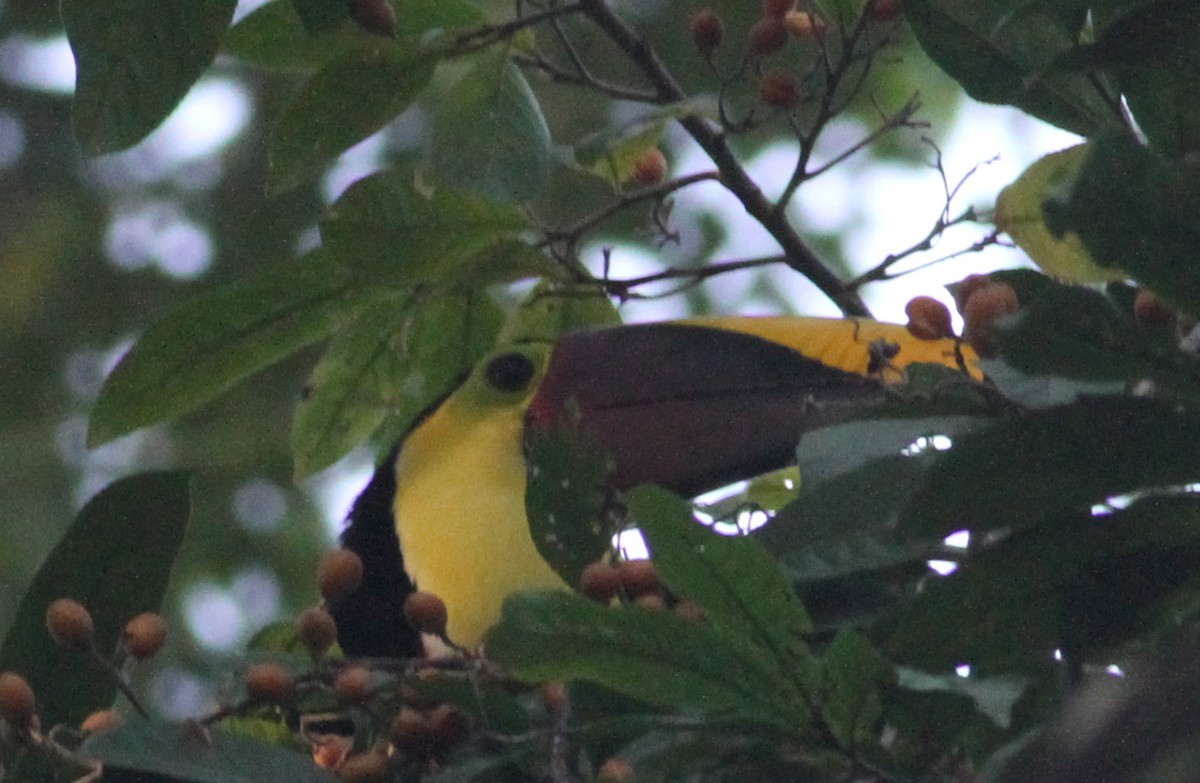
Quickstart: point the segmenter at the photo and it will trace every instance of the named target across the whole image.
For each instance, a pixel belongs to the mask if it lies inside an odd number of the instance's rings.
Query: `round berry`
[[[907,303],[905,310],[908,320],[907,328],[912,335],[922,340],[938,340],[954,336],[952,321],[949,309],[940,301],[930,296],[916,296]]]
[[[395,11],[388,0],[350,0],[350,16],[360,27],[369,32],[389,37],[395,36],[396,16]]]
[[[625,561],[618,566],[621,585],[626,594],[630,597],[635,599],[641,596],[661,591],[661,583],[658,577],[656,568],[651,560],[641,559]]]
[[[428,718],[433,736],[433,741],[439,752],[443,752],[459,745],[466,740],[470,733],[470,721],[466,713],[458,707],[448,704],[441,704],[432,710]]]
[[[1018,310],[1019,304],[1015,291],[1010,285],[998,283],[975,290],[967,300],[964,312],[964,327],[965,337],[977,354],[985,358],[995,356],[994,327],[997,320]]]
[[[338,697],[345,702],[352,703],[365,703],[371,696],[371,673],[366,667],[354,665],[346,667],[337,674],[333,687]]]
[[[894,20],[900,16],[902,12],[902,0],[868,0],[868,4],[866,10],[867,16],[874,21],[881,21],[885,22]]]
[[[707,8],[698,12],[691,18],[690,31],[693,42],[699,52],[706,56],[711,55],[720,45],[724,37],[724,24],[714,10]]]
[[[1147,289],[1141,289],[1136,294],[1133,305],[1133,313],[1136,321],[1144,327],[1151,329],[1174,328],[1177,318],[1177,313],[1168,305]]]
[[[335,620],[327,611],[321,608],[312,608],[303,612],[297,620],[297,637],[313,657],[319,657],[329,650],[337,639],[337,628]]]
[[[0,676],[0,717],[15,727],[25,728],[34,717],[36,708],[35,698],[31,687],[23,677],[13,672],[2,672]]]
[[[765,17],[782,17],[788,13],[793,7],[793,0],[762,0],[762,15]]]
[[[281,665],[270,663],[252,665],[245,673],[244,682],[247,692],[251,698],[260,701],[275,704],[285,704],[290,701],[294,690],[294,680]]]
[[[544,709],[551,714],[560,714],[568,707],[569,701],[568,689],[563,681],[552,680],[543,683],[539,690],[539,699]]]
[[[386,751],[381,748],[373,748],[362,753],[350,757],[337,767],[336,772],[337,777],[349,783],[372,783],[383,780],[387,776],[389,769]]]
[[[92,713],[86,717],[80,725],[80,730],[86,734],[95,734],[113,730],[120,727],[124,721],[120,714],[113,710],[99,710]]]
[[[799,83],[794,75],[787,71],[781,70],[775,70],[764,75],[758,85],[758,97],[767,105],[775,108],[788,109],[795,107],[803,97]]]
[[[633,769],[629,762],[617,757],[609,757],[597,772],[597,783],[632,783],[635,778]]]
[[[445,635],[448,616],[445,604],[441,598],[431,593],[418,591],[409,595],[405,600],[403,608],[404,614],[409,623],[420,632],[440,637]]]
[[[620,568],[609,562],[594,562],[585,567],[581,573],[580,580],[580,591],[584,596],[600,603],[608,604],[618,595],[621,588]]]
[[[823,35],[827,26],[823,18],[807,11],[791,10],[784,15],[784,23],[789,32],[795,37],[802,40],[818,38]]]
[[[67,598],[59,598],[52,602],[46,610],[46,625],[51,638],[60,646],[73,649],[86,649],[90,647],[94,634],[94,626],[92,618],[87,609],[77,601]]]
[[[788,39],[788,30],[782,18],[773,16],[764,16],[753,24],[749,32],[749,42],[750,50],[757,56],[765,56],[779,51],[786,46]]]
[[[342,549],[326,554],[317,567],[317,581],[320,594],[327,600],[335,600],[348,595],[358,589],[362,582],[364,568],[361,558],[352,550]]]
[[[428,719],[421,713],[403,706],[392,722],[390,728],[390,741],[405,757],[420,759],[426,758],[431,754],[434,744],[433,729]]]
[[[957,283],[948,286],[953,296],[956,308],[960,314],[965,314],[965,306],[972,293],[980,288],[996,284],[989,276],[982,274],[972,274]]]
[[[124,628],[121,639],[122,644],[127,653],[136,660],[141,661],[147,660],[155,656],[164,646],[167,634],[167,626],[160,614],[147,612],[138,615],[128,621]]]
[[[651,187],[659,184],[665,179],[668,167],[666,159],[662,151],[657,148],[651,148],[646,150],[634,160],[630,180],[643,187]]]

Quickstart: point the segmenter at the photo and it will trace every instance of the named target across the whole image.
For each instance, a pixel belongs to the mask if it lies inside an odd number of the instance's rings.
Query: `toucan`
[[[977,357],[959,340],[918,340],[903,327],[868,320],[795,317],[717,317],[577,331],[557,339],[516,342],[497,349],[415,423],[379,467],[352,508],[341,542],[365,562],[362,586],[331,606],[344,652],[353,656],[418,657],[423,651],[421,635],[403,619],[402,601],[417,588],[440,596],[448,609],[447,636],[461,647],[475,648],[498,619],[504,598],[521,589],[569,589],[539,553],[530,533],[525,507],[527,440],[568,415],[580,431],[609,452],[614,489],[649,481],[688,497],[789,464],[802,432],[837,422],[884,396],[887,385],[900,381],[908,364],[930,361],[974,374]]]

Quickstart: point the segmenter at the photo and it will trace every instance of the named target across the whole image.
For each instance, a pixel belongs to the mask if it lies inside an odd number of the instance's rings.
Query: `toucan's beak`
[[[802,432],[841,420],[858,408],[883,398],[883,386],[875,379],[827,365],[784,345],[737,331],[693,325],[658,323],[574,333],[558,341],[526,415],[527,438],[566,421],[607,449],[615,462],[614,485],[620,488],[649,481],[689,496],[792,463],[796,446]]]

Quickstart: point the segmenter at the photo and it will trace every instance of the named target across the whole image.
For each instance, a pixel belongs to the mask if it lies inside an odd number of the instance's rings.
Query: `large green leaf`
[[[116,151],[132,145],[147,135],[168,116],[215,57],[236,5],[234,0],[65,0],[60,4],[63,22],[76,62],[76,87],[72,115],[76,137],[85,153],[94,155]]]
[[[1147,497],[1123,511],[1097,517],[1081,514],[1059,518],[1055,524],[1023,532],[972,558],[953,575],[931,582],[899,617],[888,647],[904,661],[935,671],[945,671],[960,663],[973,663],[989,671],[1014,669],[1035,670],[1045,665],[1053,650],[1086,655],[1129,638],[1133,632],[1146,629],[1155,604],[1176,587],[1196,582],[1200,567],[1200,497],[1185,495]]]
[[[187,525],[190,509],[187,474],[182,472],[145,473],[120,480],[105,488],[87,503],[41,567],[19,605],[11,628],[0,649],[0,670],[13,670],[27,677],[36,693],[43,726],[76,725],[92,711],[110,706],[117,692],[115,682],[84,653],[58,649],[46,633],[45,615],[48,605],[59,597],[72,597],[89,609],[94,621],[96,648],[103,654],[112,655],[124,624],[136,614],[159,609]]]
[[[549,679],[587,680],[650,703],[713,715],[730,713],[782,731],[795,732],[807,724],[807,710],[791,682],[778,676],[749,641],[710,625],[697,625],[667,612],[653,612],[634,606],[619,608],[603,607],[587,599],[567,593],[518,593],[505,601],[502,619],[485,642],[489,657],[521,678],[537,681]]]
[[[519,69],[508,60],[506,51],[487,55],[478,61],[440,101],[432,120],[430,155],[433,171],[441,180],[497,200],[516,202],[528,201],[538,195],[548,180],[552,163],[549,131],[537,100]]]
[[[297,261],[199,296],[147,330],[109,376],[92,412],[88,438],[93,447],[134,430],[195,408],[219,395],[240,380],[335,331],[353,317],[356,301],[351,294],[351,276],[319,251]]]
[[[688,505],[668,491],[645,485],[632,491],[626,497],[630,512],[646,539],[657,569],[666,584],[675,594],[693,601],[704,609],[709,621],[757,646],[774,659],[781,675],[796,671],[799,662],[809,655],[803,637],[812,630],[812,623],[775,559],[752,537],[719,535],[695,521]]]
[[[1094,260],[1102,266],[1122,269],[1189,314],[1200,315],[1200,177],[1141,146],[1125,135],[1111,134],[1095,140],[1080,172],[1051,193],[1044,206],[1047,225],[1057,237],[1074,231]]]
[[[326,0],[289,0],[308,35],[314,36],[331,31],[350,18],[350,4],[345,2],[330,2]]]
[[[271,0],[236,23],[226,34],[223,45],[225,51],[249,63],[261,67],[284,70],[311,71],[321,67],[345,49],[356,36],[350,30],[323,36],[309,36],[291,0]]]
[[[499,308],[483,293],[448,293],[417,302],[402,294],[381,297],[366,308],[353,325],[339,334],[314,369],[296,413],[291,436],[296,475],[301,478],[324,468],[370,437],[387,420],[389,432],[406,431],[416,415],[439,397],[492,347],[501,322]]]
[[[301,87],[276,122],[268,147],[271,189],[282,190],[298,185],[335,156],[379,130],[408,107],[424,89],[433,74],[436,58],[429,53],[375,36],[359,45],[347,49],[326,64]]]
[[[1150,399],[1120,397],[1083,397],[1070,404],[1026,414],[983,430],[962,435],[927,471],[901,511],[898,530],[914,537],[942,537],[961,529],[980,531],[1031,526],[1079,512],[1115,496],[1155,487],[1179,485],[1200,481],[1200,454],[1194,446],[1200,439],[1200,413]]]
[[[1119,117],[1097,88],[1097,83],[1084,74],[1044,72],[1048,65],[1073,46],[1074,35],[1059,24],[1060,17],[1033,7],[1018,13],[1009,0],[905,0],[904,13],[924,50],[938,65],[960,83],[970,96],[987,103],[1011,104],[1035,116],[1081,135],[1090,136],[1103,128],[1119,125]]]
[[[428,193],[417,188],[411,175],[399,171],[373,175],[355,183],[334,203],[319,224],[326,249],[348,269],[390,285],[445,283],[460,284],[469,271],[471,284],[512,280],[529,274],[525,268],[509,269],[502,263],[493,268],[476,266],[481,257],[489,258],[487,251],[512,240],[516,234],[528,227],[528,221],[519,209],[443,187]]]
[[[116,729],[90,736],[79,751],[85,757],[96,758],[104,764],[105,776],[121,779],[176,781],[183,783],[259,783],[263,781],[293,781],[297,783],[333,783],[339,779],[313,762],[309,755],[219,728],[207,728],[195,722],[177,724],[154,720],[131,721]]]

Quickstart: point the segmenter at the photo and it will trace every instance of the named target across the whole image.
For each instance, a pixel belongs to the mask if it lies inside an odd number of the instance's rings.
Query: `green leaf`
[[[878,742],[883,711],[881,693],[884,688],[895,683],[897,676],[893,668],[859,631],[842,629],[835,637],[822,656],[823,684],[820,710],[825,724],[843,747],[871,746]]]
[[[1085,514],[1058,518],[1056,523],[1018,533],[991,549],[974,556],[949,577],[931,581],[901,615],[887,647],[903,661],[934,671],[945,671],[960,663],[971,663],[984,672],[1011,670],[1038,671],[1055,649],[1086,656],[1127,639],[1143,628],[1155,604],[1172,590],[1195,581],[1200,562],[1200,498],[1187,495],[1151,496],[1121,511],[1097,518]]]
[[[508,282],[526,275],[525,268],[509,269],[502,265],[490,269],[479,261],[498,246],[512,241],[515,235],[530,225],[518,208],[441,187],[428,194],[417,189],[409,176],[397,171],[373,175],[355,183],[334,203],[319,224],[325,247],[341,264],[359,274],[392,285]]]
[[[668,491],[652,486],[642,486],[628,493],[626,499],[630,513],[645,537],[659,574],[674,594],[695,602],[705,610],[708,621],[761,648],[765,655],[774,659],[781,676],[795,670],[797,662],[808,656],[803,637],[813,629],[811,621],[774,558],[752,537],[718,535],[695,520],[688,505]]]
[[[551,169],[550,136],[538,102],[521,72],[507,57],[507,52],[501,51],[480,59],[440,101],[432,119],[430,157],[433,172],[440,180],[498,201],[519,202],[531,200],[539,194],[548,180]]]
[[[974,98],[987,103],[1011,104],[1039,118],[1081,135],[1090,136],[1104,128],[1119,126],[1119,119],[1086,74],[1043,72],[1058,57],[1073,46],[1075,36],[1062,29],[1055,14],[1032,9],[1024,13],[1014,13],[1011,0],[905,0],[904,15],[925,52]]]
[[[749,642],[711,626],[696,625],[666,612],[652,612],[633,606],[611,609],[570,593],[518,593],[505,601],[502,619],[487,639],[488,656],[520,678],[535,681],[550,679],[590,681],[647,702],[712,715],[730,712],[776,730],[795,732],[806,719],[807,711],[791,683],[778,677]]]
[[[1095,140],[1079,173],[1054,191],[1043,205],[1048,228],[1058,237],[1075,231],[1094,260],[1102,266],[1120,268],[1154,290],[1158,295],[1195,317],[1200,311],[1200,178],[1122,135],[1110,134]]]
[[[599,327],[620,325],[620,313],[604,289],[600,285],[563,283],[555,281],[543,281],[529,294],[506,324],[498,341],[498,345],[511,345],[523,342],[553,342],[569,332]]]
[[[303,477],[327,467],[370,436],[389,418],[389,430],[406,431],[413,420],[491,349],[500,323],[499,308],[483,294],[442,294],[416,304],[400,293],[380,298],[367,307],[353,325],[339,334],[314,369],[293,422],[292,443],[296,477]]]
[[[1017,180],[1003,189],[998,196],[994,218],[996,226],[1008,234],[1044,272],[1064,281],[1086,283],[1125,279],[1125,275],[1118,269],[1100,267],[1091,259],[1078,236],[1070,231],[1057,239],[1046,227],[1042,207],[1049,188],[1077,170],[1082,165],[1089,148],[1087,144],[1081,144],[1064,150],[1044,156],[1026,169]]]
[[[1200,482],[1200,462],[1193,444],[1200,441],[1200,414],[1158,401],[1131,397],[1082,398],[1071,404],[1034,412],[955,439],[954,447],[932,465],[900,513],[899,530],[910,535],[941,538],[959,529],[985,531],[1008,528],[1019,529],[1082,511],[1109,498],[1141,489]]]
[[[343,22],[349,19],[350,4],[345,2],[331,2],[327,0],[290,0],[293,7],[305,30],[312,37],[333,30]]]
[[[349,276],[319,251],[299,260],[199,296],[147,330],[109,376],[93,410],[88,435],[89,446],[97,446],[142,427],[195,408],[216,397],[242,379],[331,334],[349,318],[355,308]]]
[[[223,45],[225,51],[253,65],[271,69],[299,71],[312,71],[324,65],[351,45],[355,38],[352,31],[315,37],[308,34],[291,0],[271,0],[236,23],[226,34]]]
[[[435,31],[450,31],[481,27],[487,23],[488,18],[478,5],[470,0],[392,0],[397,14],[396,35],[417,38]]]
[[[411,105],[431,79],[437,59],[427,52],[405,47],[374,35],[371,40],[343,52],[326,64],[303,85],[284,110],[273,129],[268,147],[270,185],[273,191],[281,191],[297,186],[337,155],[376,132]]]
[[[171,113],[215,57],[236,5],[236,0],[62,0],[61,16],[76,62],[76,86],[72,114],[75,135],[86,155],[96,155],[124,149],[138,142],[158,126]]]
[[[103,761],[106,776],[136,779],[163,779],[193,783],[258,783],[262,781],[294,781],[298,783],[334,783],[338,779],[317,764],[306,754],[272,745],[260,740],[192,722],[178,724],[155,720],[133,720],[113,730],[93,735],[85,741],[80,751],[85,756]]]
[[[74,726],[94,710],[109,707],[117,693],[115,683],[86,653],[59,649],[46,633],[45,615],[48,605],[59,597],[72,597],[89,609],[94,621],[96,648],[104,655],[112,654],[125,623],[137,613],[159,610],[187,525],[190,509],[187,473],[177,471],[140,474],[114,482],[88,501],[40,568],[18,606],[11,628],[0,649],[0,670],[13,670],[28,678],[37,696],[42,724],[46,729],[61,724]]]
[[[607,180],[616,186],[627,181],[633,173],[634,163],[646,151],[659,145],[666,127],[671,121],[689,117],[702,117],[716,121],[720,120],[720,111],[712,98],[693,98],[653,108],[630,122],[619,126],[604,128],[586,135],[574,145],[571,165]]]

